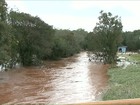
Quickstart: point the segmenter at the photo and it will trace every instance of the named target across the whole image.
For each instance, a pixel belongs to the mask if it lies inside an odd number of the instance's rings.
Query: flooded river
[[[49,61],[45,62],[45,66],[39,67],[35,67],[21,68],[14,70],[6,72],[1,72],[0,75],[0,104],[5,104],[3,103],[12,104],[23,104],[30,103],[35,104],[39,103],[52,104],[56,103],[61,104],[77,103],[86,102],[97,101],[101,99],[101,93],[107,84],[108,77],[106,74],[108,66],[109,65],[95,64],[93,63],[88,61],[87,53],[86,52],[82,52],[82,53],[76,55],[72,57],[67,58],[57,61]]]

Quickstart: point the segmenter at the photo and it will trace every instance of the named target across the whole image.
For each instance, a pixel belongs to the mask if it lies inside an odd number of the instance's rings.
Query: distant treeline
[[[127,46],[127,50],[130,51],[140,51],[140,30],[135,30],[132,32],[128,31],[130,32],[124,32],[122,35],[123,40],[121,44]]]
[[[120,38],[121,42],[118,46],[127,46],[127,51],[134,51],[135,52],[140,51],[140,30],[136,30],[132,31],[122,32],[121,39]],[[93,33],[94,32],[89,32],[91,33],[88,33],[85,39],[85,48],[89,50],[93,50],[93,44],[95,43],[95,39]]]
[[[95,44],[95,37],[93,37],[93,32],[88,33],[88,32],[83,29],[79,29],[71,31],[71,30],[54,29],[53,26],[51,26],[46,23],[38,17],[36,16],[32,16],[29,14],[21,12],[14,11],[11,9],[8,13],[7,9],[7,5],[5,1],[6,0],[1,0],[0,3],[0,65],[5,65],[9,68],[12,68],[17,62],[22,64],[24,66],[37,65],[41,63],[41,61],[49,59],[59,59],[63,57],[66,57],[71,56],[81,51],[82,50],[87,50],[92,51],[94,50],[92,46]],[[128,49],[132,51],[137,51],[140,47],[140,30],[136,30],[138,31],[130,32],[124,32],[122,36],[122,44],[128,46]]]

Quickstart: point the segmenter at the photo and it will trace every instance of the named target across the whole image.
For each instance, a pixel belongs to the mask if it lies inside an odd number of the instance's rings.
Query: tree
[[[50,57],[52,59],[58,59],[64,57],[72,56],[74,54],[79,52],[80,50],[80,43],[77,42],[79,41],[77,41],[80,35],[78,37],[78,34],[76,34],[72,31],[68,30],[55,30],[55,34],[53,42],[54,42],[53,45],[52,49],[52,53]],[[82,40],[80,39],[79,39],[80,41],[79,42]]]
[[[104,59],[104,63],[108,63],[110,64],[115,62],[116,55],[117,51],[118,44],[122,41],[121,39],[122,29],[123,25],[122,27],[121,19],[117,16],[112,16],[112,14],[110,12],[106,13],[102,11],[100,12],[101,16],[98,17],[99,21],[100,22],[96,23],[96,26],[95,26],[93,34],[94,34],[94,40],[95,42],[93,46],[94,46],[94,53],[98,56],[102,56]]]
[[[7,5],[5,1],[6,0],[1,0],[0,3],[0,21],[6,21],[7,19]]]
[[[0,3],[0,65],[5,65],[3,64],[9,63],[7,62],[11,59],[10,52],[11,52],[10,49],[11,36],[10,33],[11,29],[10,31],[10,27],[8,23],[8,16],[7,9],[7,5],[5,1],[6,0],[1,0]]]
[[[45,59],[47,56],[51,54],[51,43],[54,31],[52,27],[47,24],[38,17],[34,17],[29,14],[16,12],[15,11],[11,11],[10,13],[10,17],[11,21],[10,22],[13,28],[14,32],[15,39],[17,43],[16,45],[17,49],[17,55],[18,53],[22,64],[25,66],[29,66],[35,64],[39,60]]]
[[[84,43],[86,35],[87,37],[88,32],[83,29],[79,28],[81,29],[79,29],[72,31],[74,34],[75,39],[78,44],[80,49],[84,49],[85,47],[85,43]],[[78,47],[78,46],[77,45],[77,47]]]
[[[89,32],[91,33],[88,33],[84,40],[84,49],[89,51],[93,51],[94,53],[95,50],[93,45],[95,44],[94,38],[95,34],[94,36],[93,32]]]

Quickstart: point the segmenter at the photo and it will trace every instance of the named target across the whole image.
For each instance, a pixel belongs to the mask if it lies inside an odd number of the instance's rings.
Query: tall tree
[[[101,16],[98,17],[99,21],[96,25],[94,29],[94,33],[93,31],[95,42],[93,46],[96,48],[94,48],[97,55],[98,57],[98,53],[100,53],[99,56],[102,56],[104,58],[104,62],[107,63],[114,63],[115,61],[117,50],[118,45],[122,40],[121,41],[122,27],[123,27],[121,21],[121,19],[117,16],[112,16],[112,14],[110,12],[106,13],[102,11],[100,12]]]
[[[42,59],[49,55],[51,52],[51,41],[53,33],[54,32],[52,26],[50,26],[43,21],[38,17],[34,17],[29,14],[16,12],[14,11],[12,11],[10,12],[11,24],[15,31],[14,34],[17,41],[17,51],[20,57],[21,62],[22,64],[27,66],[28,65],[32,65],[37,61]]]
[[[0,3],[0,65],[3,64],[5,64],[10,58],[10,28],[8,24],[8,16],[7,9],[7,5],[5,1],[6,0],[1,0]]]

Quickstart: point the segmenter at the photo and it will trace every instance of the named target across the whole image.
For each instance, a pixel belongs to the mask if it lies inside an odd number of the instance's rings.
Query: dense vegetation
[[[91,42],[87,44],[87,49],[88,47],[90,51],[91,49],[95,55],[96,53],[96,56],[102,57],[104,61],[104,63],[110,63],[110,64],[115,62],[116,55],[117,51],[117,48],[120,42],[121,42],[122,26],[123,28],[120,18],[117,16],[112,16],[112,14],[110,12],[106,13],[102,11],[100,12],[101,16],[98,17],[99,21],[96,25],[93,31],[93,33],[89,33],[89,34],[86,39],[87,39],[87,43],[89,41]]]
[[[52,27],[47,24],[38,17],[34,17],[28,14],[24,13],[20,13],[12,11],[11,11],[9,15],[10,15],[10,25],[12,26],[13,30],[13,37],[15,38],[16,44],[14,46],[16,49],[16,55],[19,54],[19,58],[20,58],[22,64],[25,65],[31,65],[36,62],[33,61],[33,59],[40,60],[46,58],[51,53],[52,39],[54,31]]]
[[[10,27],[8,19],[9,19],[8,16],[7,9],[7,5],[5,1],[3,0],[1,0],[0,3],[0,64],[2,64],[7,63],[7,62],[11,57],[11,52],[10,54],[11,50],[12,37],[11,34],[11,27]]]
[[[80,52],[83,46],[84,39],[87,34],[86,30],[80,29],[72,31],[68,30],[61,30],[55,29],[51,26],[46,23],[38,17],[36,15],[35,17],[30,15],[31,14],[23,13],[11,10],[9,13],[7,10],[7,5],[5,1],[6,0],[2,0],[1,2],[0,0],[0,65],[5,66],[7,67],[5,68],[12,68],[17,62],[22,64],[24,66],[36,65],[40,64],[42,60],[51,59],[59,59],[59,58],[71,56],[76,53]]]
[[[113,16],[110,12],[105,14],[102,10],[101,12],[101,16],[99,16],[99,21],[96,25],[93,31],[94,32],[89,32],[89,33],[83,29],[79,29],[71,31],[71,30],[54,29],[53,27],[46,23],[38,17],[36,16],[31,16],[30,14],[18,12],[12,10],[8,12],[7,9],[7,5],[5,1],[6,0],[1,0],[0,3],[0,65],[5,66],[7,67],[5,68],[10,68],[14,67],[17,62],[22,64],[23,66],[38,65],[44,60],[51,59],[59,59],[63,57],[66,57],[74,55],[74,54],[79,52],[82,50],[86,50],[91,51],[97,54],[102,51],[102,55],[105,59],[106,64],[107,63],[111,63],[113,62],[116,55],[118,45],[124,45],[128,46],[128,50],[132,51],[136,51],[140,49],[140,30],[139,30],[132,32],[125,32],[122,34],[122,27],[121,20],[117,16]]]
[[[104,61],[104,63],[110,63],[110,64],[115,62],[116,56],[117,51],[119,46],[127,46],[127,51],[139,51],[140,53],[140,30],[135,30],[132,32],[122,32],[122,28],[123,28],[121,21],[121,19],[117,16],[112,16],[111,12],[105,13],[102,11],[100,12],[101,16],[98,17],[99,21],[96,25],[93,31],[93,32],[88,33],[86,37],[85,36],[85,41],[84,48],[89,51],[93,51],[92,52],[97,55],[95,56],[103,57]],[[103,53],[100,53],[101,52]]]
[[[82,43],[84,42],[84,38],[87,34],[87,32],[82,29],[74,30],[75,31],[65,30],[57,30],[56,28],[53,42],[52,52],[50,58],[51,59],[59,59],[57,58],[72,56],[74,54],[79,52],[83,48],[82,44],[83,45]]]
[[[123,40],[122,45],[124,45],[128,47],[126,48],[130,51],[136,51],[140,50],[140,30],[135,30],[132,32],[124,32],[123,35]]]

